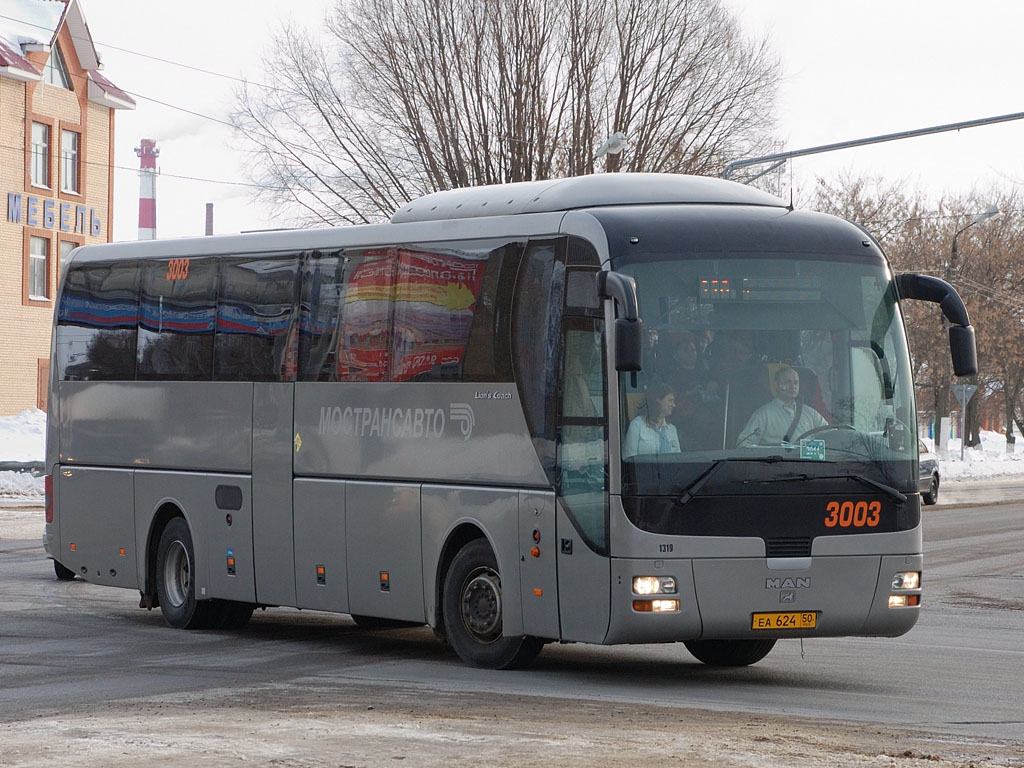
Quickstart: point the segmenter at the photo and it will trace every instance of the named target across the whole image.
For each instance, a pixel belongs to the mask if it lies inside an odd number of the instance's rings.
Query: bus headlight
[[[633,593],[640,595],[671,594],[675,594],[677,590],[675,577],[666,576],[660,577],[652,576],[638,576],[633,578]]]
[[[892,589],[905,590],[912,590],[920,588],[921,576],[921,572],[901,572],[894,575],[891,585]]]

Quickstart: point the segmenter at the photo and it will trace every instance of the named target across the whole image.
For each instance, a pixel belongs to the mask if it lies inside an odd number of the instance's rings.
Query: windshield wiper
[[[908,497],[895,488],[859,474],[810,475],[802,473],[758,480],[744,480],[743,484],[752,483],[757,484],[796,481],[827,480],[832,479],[848,479],[860,481],[895,498],[901,502],[905,502]]]
[[[716,474],[718,470],[728,462],[743,462],[772,463],[785,461],[784,457],[777,455],[748,459],[720,459],[713,462],[711,466],[683,488],[676,502],[680,507],[687,504],[712,477]]]

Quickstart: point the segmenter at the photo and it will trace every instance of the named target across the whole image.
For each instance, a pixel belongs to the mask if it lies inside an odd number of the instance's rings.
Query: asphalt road
[[[259,612],[242,632],[185,632],[167,628],[158,613],[137,609],[138,593],[56,580],[36,540],[0,540],[0,728],[40,717],[87,711],[109,701],[142,702],[146,697],[277,690],[283,698],[301,696],[303,691],[401,689],[430,700],[491,692],[499,697],[537,697],[609,704],[609,718],[620,705],[639,705],[757,715],[903,729],[919,738],[963,745],[964,754],[982,754],[989,743],[1024,756],[1024,503],[961,508],[946,505],[925,510],[925,590],[923,616],[909,635],[894,639],[847,638],[781,642],[767,658],[753,667],[726,671],[707,668],[690,657],[681,645],[600,647],[577,645],[549,645],[529,671],[495,672],[466,668],[425,629],[374,632],[361,630],[343,616],[281,609]]]

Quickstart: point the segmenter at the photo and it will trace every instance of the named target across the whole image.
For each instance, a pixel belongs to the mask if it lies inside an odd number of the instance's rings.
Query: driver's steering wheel
[[[841,423],[834,424],[828,424],[816,427],[809,430],[800,435],[795,439],[798,441],[804,439],[812,435],[828,431],[837,430],[851,430],[856,431],[856,428],[849,424]]]

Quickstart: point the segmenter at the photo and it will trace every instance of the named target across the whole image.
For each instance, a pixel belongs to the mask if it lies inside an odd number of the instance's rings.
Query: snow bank
[[[0,418],[0,461],[25,462],[42,462],[45,457],[45,439],[46,413],[38,409],[31,409],[14,416]],[[5,498],[15,499],[20,502],[35,501],[42,505],[44,495],[44,481],[42,477],[34,477],[28,473],[0,471],[0,499]]]
[[[1005,435],[999,433],[982,431],[981,436],[981,445],[976,447],[965,447],[961,461],[961,439],[950,439],[947,456],[938,456],[940,474],[944,480],[982,479],[996,477],[1024,477],[1024,440],[1018,437],[1015,447],[1017,452],[1010,454],[1006,453]],[[925,438],[924,442],[932,449],[932,440]]]
[[[45,439],[46,413],[38,409],[31,409],[14,416],[0,418],[0,461],[28,462],[45,460]]]
[[[9,498],[21,501],[38,501],[41,505],[45,496],[43,476],[36,477],[28,473],[5,471],[0,473],[0,500]]]

